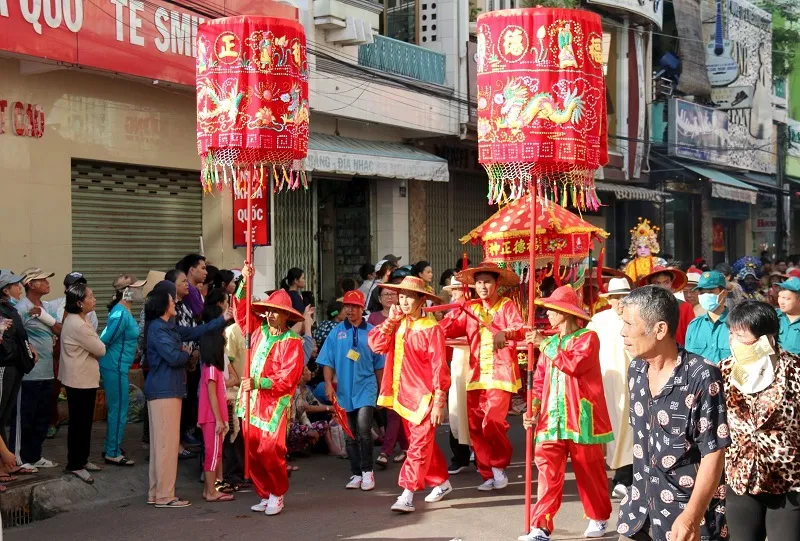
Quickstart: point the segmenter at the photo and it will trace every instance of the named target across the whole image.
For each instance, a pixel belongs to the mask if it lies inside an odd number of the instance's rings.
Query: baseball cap
[[[48,273],[37,267],[31,267],[26,269],[22,272],[23,278],[22,285],[27,285],[32,281],[42,279],[47,279],[53,277],[55,273]]]
[[[696,286],[699,282],[701,275],[701,273],[688,272],[687,274],[687,278],[688,280],[687,285],[689,285]]]
[[[800,268],[794,268],[786,272],[789,277],[795,277],[800,278]]]
[[[395,265],[397,265],[399,261],[402,257],[401,256],[397,256],[393,254],[387,254],[389,255],[385,255],[382,259],[386,261],[390,262]]]
[[[82,273],[73,271],[65,276],[64,280],[64,284],[65,288],[67,288],[78,283],[86,284],[87,280]]]
[[[782,283],[776,284],[778,288],[788,290],[796,293],[800,293],[800,278],[793,276]]]
[[[0,290],[10,285],[21,283],[25,277],[19,275],[15,275],[11,270],[6,269],[2,269],[0,272]]]
[[[724,290],[727,286],[727,281],[722,273],[715,271],[709,271],[701,274],[697,284],[694,290],[713,289],[719,288]]]
[[[345,293],[342,303],[345,305],[354,305],[359,306],[363,308],[366,306],[364,294],[358,290],[353,290]]]
[[[116,291],[122,291],[129,287],[137,288],[145,285],[147,281],[145,280],[137,280],[134,275],[122,274],[113,282],[113,286]]]
[[[375,272],[379,272],[382,266],[387,262],[389,262],[385,259],[378,261],[375,265],[374,270]]]

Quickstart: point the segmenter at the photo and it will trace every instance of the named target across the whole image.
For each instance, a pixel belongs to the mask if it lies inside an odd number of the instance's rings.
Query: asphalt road
[[[292,474],[290,491],[286,497],[284,512],[272,518],[248,510],[258,500],[254,493],[238,494],[235,502],[209,504],[202,501],[196,461],[182,462],[177,494],[193,502],[193,506],[185,509],[155,509],[146,505],[144,496],[66,513],[28,526],[10,529],[5,532],[6,541],[72,540],[89,541],[217,541],[227,539],[256,539],[310,541],[366,540],[467,541],[504,541],[516,539],[523,529],[524,477],[524,438],[519,418],[512,418],[511,437],[515,446],[514,461],[508,471],[511,483],[504,490],[487,493],[475,490],[481,479],[473,469],[452,477],[454,492],[438,504],[425,504],[421,492],[415,498],[416,512],[409,515],[398,515],[388,510],[401,491],[396,484],[399,467],[393,464],[385,471],[376,471],[377,488],[372,492],[348,491],[343,488],[349,476],[347,461],[324,456],[318,456],[293,462],[301,468]],[[572,474],[568,473],[563,506],[556,518],[556,530],[553,540],[581,539],[586,524]],[[441,429],[437,439],[448,457],[446,429]],[[134,467],[147,474],[146,463]],[[612,517],[609,539],[615,539]]]

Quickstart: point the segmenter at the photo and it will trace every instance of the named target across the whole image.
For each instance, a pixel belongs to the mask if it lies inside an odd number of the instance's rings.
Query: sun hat
[[[462,284],[475,285],[475,275],[482,273],[489,273],[497,276],[498,286],[505,287],[512,287],[517,286],[520,282],[519,276],[509,269],[500,267],[495,263],[487,262],[483,262],[475,267],[469,268],[459,272],[455,275]]]
[[[298,322],[304,320],[304,316],[295,310],[292,306],[292,302],[288,293],[283,289],[279,289],[268,296],[266,300],[252,303],[253,310],[258,314],[263,314],[276,311],[281,312],[287,315],[290,322]]]
[[[352,290],[345,293],[342,301],[343,305],[355,305],[364,308],[366,307],[365,297],[363,293],[359,290]]]
[[[442,287],[444,291],[462,290],[465,285],[459,281],[455,276],[451,276],[449,285]],[[474,289],[474,285],[468,285],[469,289]]]
[[[686,286],[688,280],[686,274],[678,269],[671,268],[660,266],[655,266],[650,273],[638,280],[637,285],[639,288],[650,284],[651,279],[658,274],[664,273],[671,274],[673,279],[672,290],[675,292],[681,292]]]
[[[24,277],[19,275],[14,274],[11,270],[4,269],[0,271],[0,290],[11,285],[23,282]]]
[[[541,306],[551,310],[572,315],[590,322],[591,318],[580,306],[577,294],[573,288],[568,285],[557,287],[549,297],[537,299],[534,301],[537,306]]]
[[[413,276],[407,276],[398,284],[379,284],[378,287],[397,291],[398,293],[405,292],[410,292],[415,294],[422,295],[436,302],[441,302],[441,299],[426,288],[426,284],[421,278]]]
[[[143,287],[142,293],[146,296],[154,289],[155,285],[165,279],[166,273],[164,272],[154,270],[150,270],[147,276],[145,285]]]
[[[708,271],[701,274],[697,284],[694,288],[694,290],[720,289],[727,289],[727,281],[725,277],[721,272],[715,271]]]
[[[630,281],[625,278],[611,278],[608,285],[606,293],[600,293],[600,297],[619,296],[624,296],[630,294],[632,290],[631,288]]]
[[[113,286],[116,291],[122,291],[129,287],[136,288],[143,287],[147,282],[147,280],[137,280],[134,275],[123,274],[113,281]]]
[[[24,286],[28,284],[32,281],[42,279],[48,279],[54,276],[56,273],[48,273],[37,267],[31,267],[26,269],[22,272],[23,280],[22,282]]]

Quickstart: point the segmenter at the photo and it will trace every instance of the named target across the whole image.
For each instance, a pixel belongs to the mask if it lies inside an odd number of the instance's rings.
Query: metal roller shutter
[[[427,240],[428,258],[432,265],[436,280],[443,271],[453,266],[466,250],[473,265],[482,261],[482,251],[480,245],[461,244],[458,239],[480,224],[494,212],[495,208],[489,206],[486,198],[487,182],[485,174],[475,173],[458,173],[451,175],[451,182],[443,183],[433,182],[425,184],[427,209]]]
[[[316,238],[317,222],[316,183],[311,181],[308,189],[300,189],[280,192],[274,195],[275,218],[273,235],[276,261],[276,288],[285,276],[290,268],[297,267],[303,269],[306,276],[307,290],[314,292],[315,297],[318,297],[318,281],[316,276],[317,260]]]
[[[202,190],[198,172],[122,164],[72,160],[72,247],[73,269],[84,274],[97,299],[97,314],[102,329],[107,314],[106,305],[113,296],[112,283],[120,273],[129,273],[143,279],[150,269],[168,271],[185,254],[199,251],[202,232]]]

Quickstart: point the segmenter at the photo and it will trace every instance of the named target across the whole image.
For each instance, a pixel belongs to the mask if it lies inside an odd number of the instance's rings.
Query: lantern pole
[[[248,171],[245,176],[247,198],[246,207],[246,252],[245,267],[252,269],[253,253],[252,210],[252,202],[253,174]],[[250,378],[252,355],[252,333],[251,322],[253,275],[246,282],[246,298],[245,309],[246,333],[245,339],[246,353],[246,361],[245,372]],[[244,431],[244,442],[246,448],[249,440],[251,404],[250,399],[250,390],[245,395],[245,419],[243,427]],[[244,459],[244,474],[245,480],[250,480],[250,455],[245,448]]]
[[[537,204],[536,200],[537,190],[535,184],[530,191],[531,228],[529,235],[529,263],[528,286],[528,325],[533,331],[535,323],[536,273],[535,260],[536,214]],[[531,528],[532,472],[533,448],[533,438],[535,434],[535,427],[527,429],[525,449],[526,456],[525,465],[525,516],[524,531],[529,532]],[[527,412],[530,416],[532,410],[533,392],[532,388],[535,365],[535,346],[529,342],[527,346],[527,377],[526,400]]]

